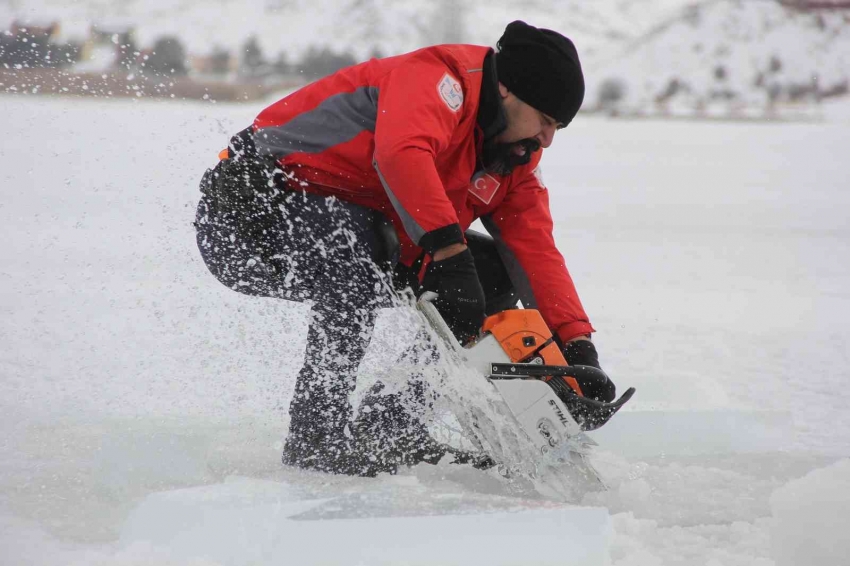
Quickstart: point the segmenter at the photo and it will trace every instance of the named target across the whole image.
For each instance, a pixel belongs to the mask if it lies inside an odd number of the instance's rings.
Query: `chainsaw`
[[[551,465],[567,464],[578,469],[590,488],[605,489],[604,483],[588,460],[589,451],[597,444],[585,434],[604,425],[630,400],[636,390],[630,387],[616,401],[606,402],[587,397],[583,392],[595,390],[609,379],[602,370],[594,367],[568,364],[539,312],[533,309],[511,309],[486,317],[479,338],[462,347],[433,303],[436,294],[427,292],[417,300],[417,308],[442,343],[449,355],[484,378],[494,388],[507,410],[508,418],[512,419],[539,460]],[[459,421],[478,448],[491,453],[494,442],[487,438],[486,427],[475,419],[460,417]],[[497,463],[505,454],[491,454]]]

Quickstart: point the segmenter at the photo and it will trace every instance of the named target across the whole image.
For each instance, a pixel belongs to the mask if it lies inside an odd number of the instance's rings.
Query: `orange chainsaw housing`
[[[501,312],[486,318],[482,327],[483,331],[492,334],[513,363],[528,363],[532,360],[539,357],[544,365],[569,366],[558,345],[554,340],[551,332],[538,311],[533,309],[514,309]],[[563,377],[564,381],[579,395],[583,396],[579,385],[574,377]],[[549,381],[552,377],[547,377],[544,381]]]

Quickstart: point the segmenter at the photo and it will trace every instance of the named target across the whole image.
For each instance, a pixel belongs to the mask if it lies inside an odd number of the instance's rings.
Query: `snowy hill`
[[[563,30],[576,40],[588,56],[609,44],[636,38],[674,10],[686,4],[683,0],[608,0],[590,3],[573,0],[438,0],[410,0],[399,2],[391,0],[228,0],[174,2],[133,0],[127,1],[87,0],[71,3],[55,0],[31,0],[22,4],[14,2],[0,6],[0,26],[16,18],[41,22],[56,19],[63,22],[65,36],[86,35],[89,23],[105,27],[136,26],[138,42],[149,47],[157,36],[178,33],[192,53],[206,54],[217,45],[230,49],[240,48],[249,36],[256,34],[264,51],[273,57],[282,51],[297,58],[310,46],[327,46],[340,51],[352,51],[359,58],[367,57],[376,51],[389,55],[411,50],[425,45],[444,42],[495,43],[507,23],[515,19],[523,19],[539,26]]]
[[[670,19],[660,23],[651,31],[606,55],[608,61],[598,60],[590,100],[598,101],[601,83],[619,80],[625,93],[619,104],[624,108],[646,108],[661,106],[684,109],[716,104],[763,107],[778,102],[811,100],[835,94],[846,94],[850,77],[850,11],[800,12],[771,1],[710,0],[689,6]]]
[[[743,107],[763,108],[787,101],[812,101],[824,96],[846,94],[850,72],[850,11],[799,12],[772,0],[706,0],[694,3],[683,0],[608,0],[590,3],[570,0],[421,1],[361,0],[215,0],[211,2],[160,2],[91,0],[69,3],[56,0],[33,0],[24,4],[11,2],[0,6],[0,25],[8,26],[14,20],[37,23],[60,21],[63,39],[83,39],[91,25],[118,30],[133,26],[139,47],[148,49],[160,35],[178,35],[191,55],[207,55],[217,47],[237,52],[253,34],[267,58],[298,61],[310,47],[326,47],[364,59],[377,54],[389,55],[440,42],[467,42],[493,45],[507,22],[518,19],[565,32],[576,41],[583,59],[588,85],[585,109],[604,107],[625,111],[691,113],[715,106],[724,112]]]

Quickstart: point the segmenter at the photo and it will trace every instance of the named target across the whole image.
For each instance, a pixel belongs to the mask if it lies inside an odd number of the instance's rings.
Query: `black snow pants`
[[[380,396],[380,383],[363,402],[364,407],[381,409],[361,411],[361,417],[355,421],[349,398],[355,387],[357,370],[368,346],[378,309],[399,304],[396,290],[408,286],[418,292],[415,269],[396,264],[397,240],[391,224],[378,212],[337,199],[290,189],[275,165],[258,158],[223,160],[203,177],[195,225],[199,250],[210,271],[222,284],[244,294],[312,302],[304,363],[298,375],[290,410],[290,426],[283,453],[284,464],[334,473],[365,475],[396,471],[398,466],[438,460],[444,451],[430,437],[422,417],[430,392],[414,378],[405,392]],[[516,305],[516,295],[491,238],[469,231],[467,236],[487,298],[488,314]]]

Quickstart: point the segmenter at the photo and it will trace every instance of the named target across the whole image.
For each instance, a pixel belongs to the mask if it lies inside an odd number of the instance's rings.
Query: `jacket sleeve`
[[[549,327],[564,341],[594,332],[578,296],[575,286],[566,266],[563,257],[556,247],[553,235],[553,223],[549,207],[548,192],[530,169],[517,184],[510,188],[505,198],[494,211],[482,219],[483,224],[495,239],[501,256],[525,307],[538,309]]]
[[[447,148],[462,116],[464,100],[457,77],[444,63],[436,60],[414,59],[388,73],[379,84],[378,109],[375,130],[375,150],[373,163],[383,186],[409,237],[417,245],[429,252],[451,244],[464,242],[463,233],[458,223],[457,215],[438,174],[435,162],[436,156]],[[445,89],[457,85],[454,92],[440,90],[441,86]]]

